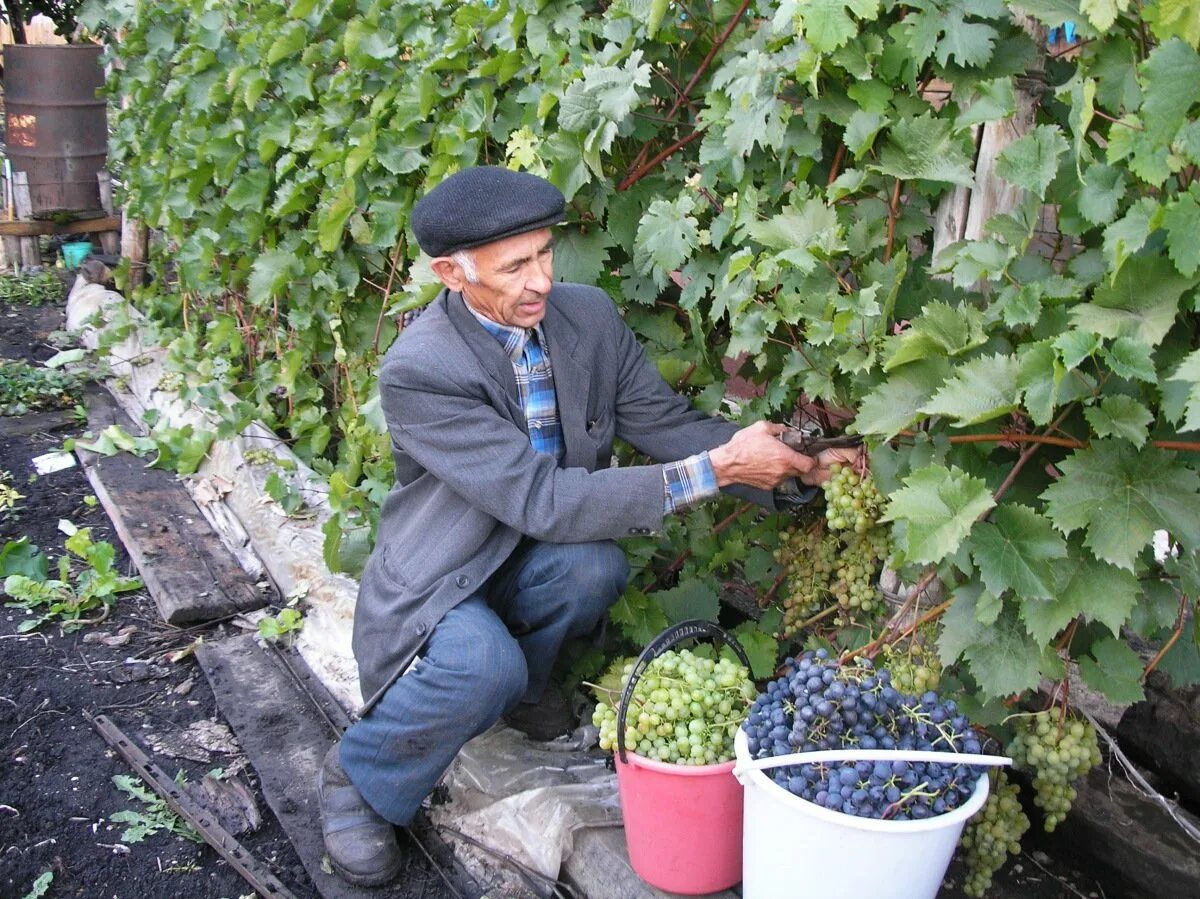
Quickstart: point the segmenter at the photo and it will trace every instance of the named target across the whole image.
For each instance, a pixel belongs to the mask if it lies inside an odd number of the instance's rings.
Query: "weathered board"
[[[196,657],[211,685],[223,717],[229,722],[259,777],[264,796],[280,822],[318,892],[325,899],[380,899],[426,895],[437,897],[452,894],[442,888],[438,876],[414,849],[408,851],[405,867],[393,888],[362,889],[349,884],[323,867],[324,849],[316,790],[317,771],[343,723],[317,680],[300,672],[294,677],[268,652],[259,647],[251,634],[199,645]],[[457,891],[468,898],[479,894],[470,885],[458,882]],[[321,714],[319,707],[331,708],[332,723]],[[303,665],[298,656],[289,657],[292,665]]]
[[[169,471],[146,468],[146,461],[125,452],[107,458],[84,450],[76,451],[89,480],[135,564],[165,621],[178,625],[216,619],[266,606],[268,599],[229,554],[182,484]],[[106,391],[98,388],[89,391],[86,401],[90,431],[97,434],[113,423],[134,434],[138,430]]]

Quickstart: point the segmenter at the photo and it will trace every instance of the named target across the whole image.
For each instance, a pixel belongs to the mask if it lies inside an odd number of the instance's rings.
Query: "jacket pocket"
[[[585,424],[587,436],[594,446],[595,450],[595,469],[606,468],[610,466],[615,433],[615,417],[610,409],[602,409],[594,415],[590,415]]]

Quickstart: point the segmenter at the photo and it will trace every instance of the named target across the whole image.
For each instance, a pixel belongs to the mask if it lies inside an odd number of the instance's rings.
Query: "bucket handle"
[[[996,767],[1012,765],[1014,761],[1010,757],[965,753],[911,750],[887,750],[842,749],[802,752],[755,760],[739,760],[732,771],[740,783],[745,783],[745,777],[750,771],[767,769],[784,766],[851,761],[894,761],[925,762]]]
[[[714,623],[700,619],[690,619],[669,627],[663,631],[648,644],[635,662],[618,704],[617,738],[619,755],[622,763],[627,763],[626,748],[624,737],[628,707],[635,687],[652,660],[684,640],[701,637],[717,638],[731,648],[748,671],[751,666],[745,651],[737,640],[727,631]]]

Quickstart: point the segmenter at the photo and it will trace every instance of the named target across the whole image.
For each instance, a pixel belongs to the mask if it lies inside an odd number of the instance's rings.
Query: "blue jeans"
[[[521,702],[536,702],[545,690],[558,652],[566,639],[592,635],[623,590],[630,571],[623,551],[611,541],[570,544],[542,543],[526,538],[481,590],[451,610],[434,629],[417,663],[392,685],[368,713],[344,733],[339,756],[344,770],[368,803],[386,819],[401,825],[409,823],[461,747]]]

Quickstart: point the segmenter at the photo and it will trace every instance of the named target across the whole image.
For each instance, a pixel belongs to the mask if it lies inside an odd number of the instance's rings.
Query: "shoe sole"
[[[384,886],[394,880],[399,874],[403,866],[403,859],[397,860],[395,865],[383,874],[369,875],[356,874],[344,868],[336,862],[326,853],[325,855],[335,873],[344,880],[355,886],[368,887]]]

